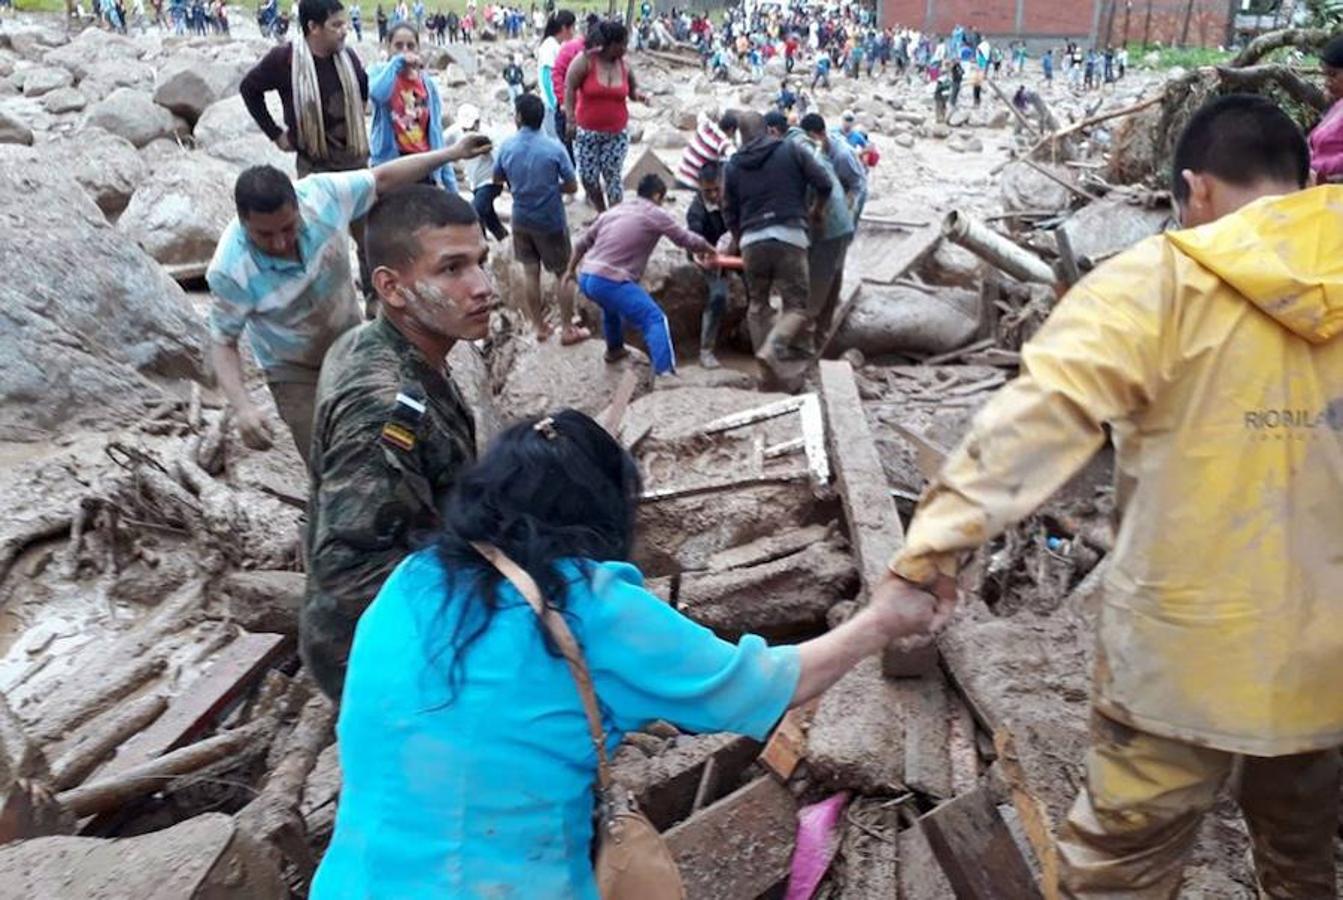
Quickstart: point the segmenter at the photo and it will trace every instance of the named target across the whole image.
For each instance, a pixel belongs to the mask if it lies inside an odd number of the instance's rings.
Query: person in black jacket
[[[747,321],[754,351],[761,364],[767,386],[792,387],[786,383],[779,383],[777,361],[796,361],[808,355],[796,341],[807,322],[809,224],[819,222],[832,189],[831,178],[811,154],[793,143],[768,134],[765,123],[777,113],[764,117],[754,114],[742,117],[738,125],[744,144],[728,163],[725,184],[724,219],[743,258],[743,270],[749,297]],[[776,322],[769,298],[774,288],[780,292],[783,313]],[[808,187],[813,188],[813,203],[808,207]]]
[[[698,174],[698,192],[687,211],[686,221],[689,230],[704,237],[706,241],[715,246],[727,231],[722,209],[722,171],[719,162],[710,160],[703,165]],[[728,282],[721,269],[705,269],[705,275],[708,287],[708,300],[702,316],[700,351],[700,365],[706,369],[714,369],[720,366],[714,352],[728,297]]]

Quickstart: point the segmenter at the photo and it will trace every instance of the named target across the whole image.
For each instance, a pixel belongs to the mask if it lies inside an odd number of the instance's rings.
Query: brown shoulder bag
[[[563,617],[544,603],[537,585],[527,572],[492,545],[472,541],[472,546],[513,584],[537,614],[563,656],[577,685],[598,759],[598,772],[596,788],[597,847],[595,871],[600,896],[605,900],[684,900],[685,893],[678,869],[662,837],[638,807],[632,794],[614,780],[606,750],[606,737],[596,696],[582,651]]]

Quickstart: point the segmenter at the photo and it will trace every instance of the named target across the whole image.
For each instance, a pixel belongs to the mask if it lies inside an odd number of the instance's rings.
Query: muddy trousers
[[[1219,789],[1228,782],[1247,822],[1261,898],[1335,898],[1333,842],[1339,812],[1340,756],[1337,750],[1268,758],[1240,756],[1138,731],[1098,714],[1093,714],[1092,745],[1086,757],[1086,781],[1059,836],[1062,896],[1077,898],[1176,898],[1179,894],[1182,873],[1204,814],[1213,807]]]
[[[310,455],[315,409],[317,386],[315,381],[311,383],[303,382],[267,382],[280,417],[289,428],[300,458],[311,471]]]
[[[723,316],[726,311],[729,292],[727,277],[719,271],[712,271],[705,274],[708,290],[707,302],[702,314],[700,344],[701,351],[713,352],[716,348]]]
[[[753,350],[759,354],[776,325],[776,315],[770,303],[771,295],[776,289],[780,295],[783,314],[794,313],[805,316],[809,291],[808,250],[785,242],[771,239],[748,244],[742,248],[743,270],[749,301],[747,323]]]

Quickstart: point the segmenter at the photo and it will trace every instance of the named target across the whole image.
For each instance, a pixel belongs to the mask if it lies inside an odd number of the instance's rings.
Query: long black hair
[[[627,451],[588,415],[567,408],[544,419],[530,419],[506,429],[494,439],[484,456],[459,478],[447,501],[436,551],[447,573],[446,598],[436,617],[444,637],[430,655],[435,660],[446,658],[450,697],[455,697],[463,678],[465,655],[489,626],[498,607],[502,576],[471,546],[471,542],[491,543],[529,573],[540,589],[545,603],[563,614],[569,581],[556,565],[562,560],[628,561],[632,546],[634,515],[641,486],[637,465]],[[468,601],[455,604],[447,602],[465,584]],[[550,652],[559,654],[547,637]]]
[[[567,27],[572,27],[576,25],[576,18],[573,12],[566,10],[560,10],[549,17],[544,27],[543,35],[543,39],[555,36],[562,30]]]

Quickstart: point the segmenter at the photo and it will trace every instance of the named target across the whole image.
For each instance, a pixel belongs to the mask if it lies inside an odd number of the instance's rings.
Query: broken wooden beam
[[[133,800],[156,792],[173,777],[197,771],[215,762],[233,755],[261,736],[263,727],[270,728],[271,722],[260,722],[218,735],[176,750],[137,766],[58,794],[56,799],[66,809],[79,818],[112,811]]]
[[[669,487],[647,491],[638,497],[639,503],[651,503],[703,494],[750,487],[807,480],[810,476],[804,471],[789,471],[707,482],[691,485]]]
[[[57,790],[66,790],[79,784],[125,741],[144,730],[168,708],[167,699],[161,694],[151,694],[134,699],[108,714],[107,721],[97,720],[91,723],[87,734],[79,736],[52,764],[52,785]]]
[[[632,792],[641,810],[658,829],[664,831],[691,816],[694,803],[703,787],[703,800],[706,807],[722,797],[717,785],[736,785],[743,771],[757,758],[761,743],[745,736],[720,733],[678,737],[674,745],[655,757],[638,756],[627,759],[617,758],[614,768],[616,781]],[[704,772],[712,762],[718,784],[705,784]]]
[[[771,775],[765,775],[702,810],[665,834],[667,845],[680,870],[688,900],[753,900],[773,888],[787,877],[796,838],[797,805],[791,793]]]
[[[767,563],[799,552],[814,544],[826,540],[834,525],[815,525],[793,529],[763,537],[749,543],[719,551],[708,559],[708,569],[715,572]]]
[[[1060,863],[1050,815],[1043,801],[1030,789],[1024,770],[1017,753],[1014,739],[1010,731],[1002,727],[993,736],[999,768],[1009,788],[1021,827],[1031,845],[1041,869],[1041,883],[1046,900],[1058,900]]]
[[[893,247],[889,247],[876,262],[862,273],[862,280],[876,283],[889,284],[919,264],[935,251],[943,236],[942,230],[936,222],[920,228],[910,234],[902,241]]]
[[[942,234],[948,239],[965,248],[1007,274],[1023,282],[1053,285],[1056,280],[1052,267],[1035,255],[983,224],[958,211],[951,211],[943,222]]]
[[[100,780],[128,771],[189,743],[214,727],[221,713],[248,690],[258,678],[292,648],[292,639],[276,634],[255,634],[244,632],[219,653],[208,670],[184,689],[165,713],[148,728],[127,742],[113,759],[98,773]]]
[[[808,471],[814,489],[821,490],[829,486],[831,475],[830,464],[826,449],[825,427],[819,400],[815,393],[804,395],[802,406],[799,409],[801,427],[803,435],[803,447]],[[765,451],[766,458],[769,451]]]
[[[768,739],[764,749],[758,760],[784,782],[789,780],[806,753],[807,740],[803,725],[802,709],[792,709],[786,713]]]
[[[771,403],[723,416],[708,423],[701,428],[701,433],[708,435],[743,427],[791,413],[800,409],[807,395],[799,395],[782,399]]]
[[[959,900],[1031,900],[1043,897],[1026,861],[986,787],[982,786],[938,807],[918,821],[920,828]]]
[[[858,391],[852,368],[848,362],[823,360],[819,363],[820,395],[826,419],[831,454],[842,504],[848,524],[850,542],[856,558],[865,594],[870,593],[887,575],[889,561],[904,544],[903,528]],[[938,653],[932,645],[911,652],[897,648],[887,651],[885,666],[888,675],[913,676],[923,675],[936,670]]]
[[[610,404],[598,415],[597,422],[613,437],[619,438],[624,415],[638,385],[640,375],[633,368],[625,371],[612,397]]]

